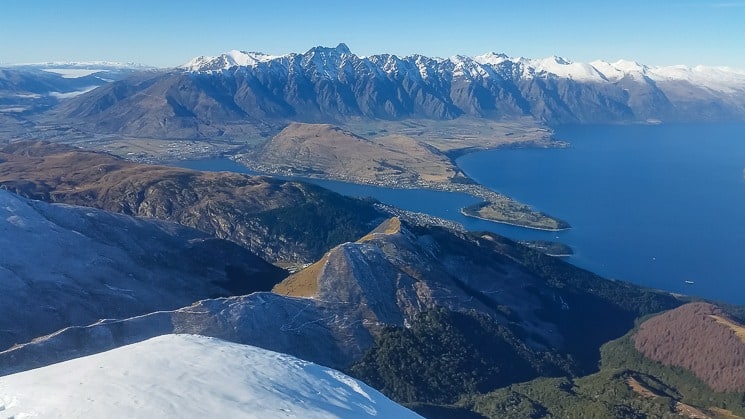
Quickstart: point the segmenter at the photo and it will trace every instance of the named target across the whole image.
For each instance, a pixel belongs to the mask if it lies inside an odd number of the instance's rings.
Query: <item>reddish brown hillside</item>
[[[82,150],[58,144],[39,142],[18,142],[0,148],[0,187],[29,198],[99,208],[109,211],[144,217],[152,217],[177,222],[215,236],[236,242],[271,262],[305,262],[318,259],[332,247],[346,241],[355,240],[367,231],[382,215],[371,204],[338,195],[316,186],[294,182],[228,172],[210,173],[171,167],[134,163],[110,155]]]
[[[655,317],[643,323],[634,337],[636,349],[646,356],[667,365],[679,366],[689,370],[706,383],[715,391],[745,391],[745,327],[728,318],[718,307],[705,303],[690,303]]]

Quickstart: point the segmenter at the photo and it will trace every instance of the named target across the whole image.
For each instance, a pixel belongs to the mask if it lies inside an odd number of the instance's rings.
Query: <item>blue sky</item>
[[[0,14],[0,63],[101,60],[141,63],[165,67],[180,65],[196,55],[215,55],[233,49],[275,53],[304,52],[315,45],[334,46],[343,41],[359,56],[387,52],[402,55],[416,53],[444,57],[456,54],[475,55],[491,51],[533,58],[558,55],[574,61],[632,59],[648,65],[696,64],[728,66],[745,69],[745,1],[656,0],[598,1],[409,1],[405,0],[351,1],[300,1],[294,0],[256,1],[74,0],[2,0]]]

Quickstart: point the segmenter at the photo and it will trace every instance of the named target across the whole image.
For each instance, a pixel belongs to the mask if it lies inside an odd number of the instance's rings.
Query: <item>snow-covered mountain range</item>
[[[231,51],[216,57],[198,57],[178,68],[162,72],[135,76],[106,85],[61,104],[55,116],[61,121],[74,121],[77,128],[98,133],[115,133],[148,138],[239,138],[276,133],[289,122],[340,123],[350,119],[385,120],[424,119],[447,120],[465,117],[498,120],[529,117],[550,125],[573,123],[635,123],[736,121],[745,120],[745,71],[721,67],[650,67],[630,61],[577,63],[557,57],[542,59],[512,58],[502,54],[491,53],[474,57],[456,56],[445,59],[414,55],[406,57],[384,54],[363,57],[353,54],[345,44],[333,48],[315,47],[304,53],[273,55],[256,52]]]
[[[328,79],[338,78],[340,73],[347,70],[350,63],[357,72],[362,68],[392,77],[405,73],[417,79],[416,73],[423,79],[439,76],[463,77],[474,80],[492,77],[507,79],[561,78],[584,82],[611,83],[627,78],[642,81],[646,78],[655,82],[682,81],[717,91],[730,92],[745,90],[745,71],[727,67],[687,66],[682,65],[650,67],[633,61],[621,60],[612,63],[600,60],[587,63],[578,63],[556,56],[541,59],[517,58],[492,52],[472,57],[458,55],[448,58],[430,58],[417,55],[400,58],[389,54],[360,57],[353,54],[344,43],[333,49],[318,47],[305,54],[268,55],[264,53],[233,50],[218,56],[199,56],[178,67],[191,72],[220,72],[242,67],[258,67],[264,65],[270,68],[275,63],[293,72],[312,63],[321,75]]]
[[[191,335],[166,335],[110,351],[0,378],[0,414],[4,417],[83,418],[184,418],[188,417],[253,418],[283,417],[292,418],[416,418],[421,417],[402,407],[363,383],[339,372],[287,355],[207,337]]]

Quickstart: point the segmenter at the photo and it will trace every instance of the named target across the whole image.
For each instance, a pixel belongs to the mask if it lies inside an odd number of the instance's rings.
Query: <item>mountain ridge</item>
[[[440,227],[419,227],[391,219],[359,241],[343,243],[333,248],[319,262],[320,269],[306,268],[276,287],[273,293],[259,292],[244,296],[204,300],[177,310],[152,313],[134,318],[101,322],[82,327],[73,327],[0,353],[0,374],[31,368],[139,341],[165,333],[189,333],[206,335],[286,353],[334,368],[348,368],[375,345],[375,337],[387,327],[402,327],[413,322],[421,313],[438,308],[456,312],[477,313],[512,330],[533,351],[572,355],[577,371],[595,368],[599,344],[624,333],[633,326],[633,319],[640,315],[680,305],[674,297],[616,281],[609,281],[495,235],[474,236]],[[285,292],[284,286],[303,276],[302,282],[313,285],[306,293]],[[611,321],[590,315],[599,310],[607,314]]]
[[[174,167],[138,164],[107,154],[85,151],[61,144],[38,142],[15,142],[0,149],[0,186],[29,198],[93,207],[124,214],[157,218],[177,222],[237,243],[270,262],[286,261],[306,263],[315,260],[331,247],[345,240],[352,240],[370,230],[385,215],[370,203],[339,195],[314,185],[235,173],[202,172]]]
[[[612,81],[631,76],[647,76],[656,81],[668,79],[707,81],[713,83],[710,87],[724,87],[714,82],[721,81],[721,77],[711,77],[712,73],[730,75],[728,81],[741,90],[745,85],[745,70],[725,66],[685,65],[653,66],[644,65],[632,60],[622,59],[612,62],[596,60],[587,63],[575,62],[559,56],[540,58],[511,57],[503,53],[489,52],[471,57],[460,55],[455,55],[447,58],[431,57],[415,54],[401,57],[391,54],[380,54],[368,56],[358,56],[352,53],[347,44],[342,43],[334,48],[320,46],[312,48],[304,54],[292,53],[279,55],[235,50],[216,56],[199,56],[175,68],[193,72],[220,72],[236,67],[255,67],[265,63],[277,60],[291,60],[296,57],[319,56],[339,60],[356,57],[371,63],[415,61],[417,64],[427,62],[449,63],[455,67],[460,67],[474,75],[493,76],[488,67],[501,75],[521,75],[526,78],[539,77],[543,75],[568,78],[579,80]],[[334,72],[325,69],[318,73],[333,77]],[[421,75],[429,73],[422,66],[418,65]],[[473,63],[485,66],[480,69],[474,70]],[[393,66],[382,66],[384,72]],[[335,63],[321,62],[329,66]],[[513,71],[507,72],[510,67]]]
[[[630,61],[577,63],[555,57],[540,60],[514,59],[497,54],[487,54],[473,58],[460,56],[443,59],[415,55],[401,58],[389,53],[360,58],[344,46],[334,48],[316,47],[302,54],[295,53],[278,56],[255,53],[247,54],[234,52],[213,58],[197,57],[190,65],[147,76],[117,81],[63,103],[50,115],[59,120],[77,121],[79,127],[94,132],[161,138],[243,138],[260,133],[276,133],[289,122],[328,123],[340,124],[355,120],[399,120],[414,119],[447,120],[468,117],[502,120],[527,117],[552,125],[575,123],[641,123],[745,120],[745,71],[719,67],[647,67]]]
[[[66,326],[85,325],[103,318],[116,318],[143,315],[153,311],[175,309],[199,299],[236,295],[269,289],[286,276],[286,272],[272,265],[237,245],[177,224],[151,219],[140,219],[90,208],[33,201],[0,189],[0,246],[4,254],[0,262],[0,284],[4,289],[0,301],[6,311],[0,322],[0,350],[55,331]]]

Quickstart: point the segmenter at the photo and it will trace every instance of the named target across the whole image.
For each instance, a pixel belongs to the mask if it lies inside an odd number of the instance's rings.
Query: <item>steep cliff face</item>
[[[309,262],[315,260],[331,247],[344,241],[355,239],[371,229],[383,216],[368,203],[339,195],[313,185],[231,173],[205,173],[170,167],[136,164],[104,154],[87,152],[64,146],[45,143],[13,143],[0,150],[0,186],[30,198],[94,207],[114,212],[173,221],[240,244],[268,261]]]

